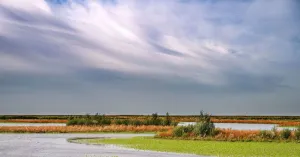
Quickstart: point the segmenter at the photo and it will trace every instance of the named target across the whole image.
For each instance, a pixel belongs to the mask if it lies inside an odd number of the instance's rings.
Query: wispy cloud
[[[299,44],[300,32],[300,18],[297,10],[298,2],[291,0],[286,1],[280,0],[269,1],[253,0],[223,1],[204,0],[200,1],[85,1],[76,0],[60,1],[49,0],[45,1],[37,0],[12,0],[0,2],[0,73],[2,80],[9,80],[10,77],[26,75],[30,82],[30,76],[44,75],[48,78],[55,77],[63,81],[73,78],[75,84],[90,82],[100,79],[107,75],[116,78],[125,76],[129,80],[138,78],[142,80],[153,79],[180,84],[189,84],[209,91],[207,87],[216,91],[252,91],[269,91],[288,86],[298,86],[295,82],[295,71],[300,70],[294,66],[300,66]]]

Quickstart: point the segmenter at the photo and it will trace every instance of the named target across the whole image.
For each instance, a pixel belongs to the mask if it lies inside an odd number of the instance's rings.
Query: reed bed
[[[77,133],[98,132],[154,132],[170,130],[170,129],[174,127],[170,126],[158,126],[150,125],[146,126],[144,125],[140,126],[126,125],[108,125],[106,126],[0,126],[0,132],[5,133]]]
[[[158,132],[157,133],[155,137],[157,138],[174,139],[197,140],[203,140],[224,141],[245,141],[243,142],[257,141],[264,142],[264,141],[268,142],[275,141],[293,141],[300,142],[300,130],[291,130],[289,135],[286,137],[283,136],[285,131],[271,130],[242,130],[222,129],[218,129],[216,130],[216,134],[212,136],[198,136],[196,135],[192,132],[187,133],[180,137],[177,137],[172,129],[166,131]]]

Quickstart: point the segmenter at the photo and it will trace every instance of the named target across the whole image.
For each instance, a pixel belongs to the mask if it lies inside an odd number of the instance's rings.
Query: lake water
[[[129,138],[139,136],[154,136],[154,134],[0,134],[0,157],[116,157],[114,156],[123,157],[199,157],[201,156],[183,154],[158,152],[129,149],[113,145],[91,145],[70,143],[66,140],[69,138],[79,137],[82,138],[90,138],[94,137],[101,138]]]
[[[278,125],[276,124],[255,124],[239,123],[214,123],[216,128],[230,129],[237,130],[271,130],[275,125],[279,130],[283,129],[282,127],[277,127]],[[197,123],[195,122],[181,122],[177,125],[181,126],[194,125]],[[294,129],[293,127],[289,127],[289,129]]]

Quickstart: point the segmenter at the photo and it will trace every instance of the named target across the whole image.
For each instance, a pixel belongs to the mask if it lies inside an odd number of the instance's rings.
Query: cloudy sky
[[[275,0],[271,2],[266,0],[194,0],[119,0],[8,0],[0,2],[0,114],[76,114],[89,113],[124,114],[149,114],[155,112],[177,114],[198,114],[201,109],[214,114],[266,114],[295,115],[300,114],[300,4],[299,0]]]

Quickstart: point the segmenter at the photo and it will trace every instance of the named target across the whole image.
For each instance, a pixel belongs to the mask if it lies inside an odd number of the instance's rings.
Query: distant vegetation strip
[[[145,125],[168,126],[176,126],[177,124],[178,123],[173,121],[167,112],[166,115],[164,118],[159,117],[157,113],[153,113],[152,116],[145,119],[116,119],[118,118],[112,119],[110,118],[105,115],[101,115],[97,114],[94,116],[86,115],[85,117],[75,118],[71,118],[67,123],[68,126],[75,125],[84,125],[88,126],[93,125],[101,125],[99,126],[105,125],[109,125],[113,124],[118,125],[131,125],[138,126]]]
[[[143,125],[142,126],[124,125],[109,125],[107,126],[0,126],[0,133],[83,133],[94,132],[92,133],[101,132],[134,132],[138,133],[147,132],[154,132],[170,130],[173,126],[157,126],[151,125],[147,126]]]
[[[81,125],[85,124],[90,125],[94,125],[91,120],[86,121],[85,119],[99,120],[99,114],[93,115],[85,114],[87,115],[4,115],[0,116],[0,122],[7,122],[30,123],[67,123],[71,125]],[[165,119],[170,119],[168,120],[172,122],[168,125],[174,125],[179,122],[193,122],[198,121],[199,116],[193,115],[187,115],[183,116],[173,115],[165,114],[167,115],[159,115],[155,113],[151,115],[105,115],[106,122],[113,124],[122,124],[127,125],[131,124],[136,125],[153,125],[150,119],[153,119],[153,115],[155,115],[157,119],[155,123],[159,122],[162,126],[167,124],[163,124]],[[211,121],[215,123],[243,123],[264,124],[277,124],[280,126],[300,126],[300,116],[211,116]]]
[[[280,126],[300,126],[300,121],[289,121],[269,120],[241,120],[223,119],[213,119],[211,120],[215,123],[242,123],[261,124],[277,124]],[[70,120],[66,119],[8,119],[4,120],[0,120],[0,123],[66,123]],[[118,119],[119,122],[116,123],[130,123],[133,121],[140,121],[142,120],[123,119],[113,118],[112,121],[116,121]],[[178,120],[173,120],[173,124],[176,124],[176,121],[178,124]],[[170,117],[171,119],[175,119],[171,116]],[[195,122],[197,120],[195,120],[191,122]],[[188,121],[183,121],[186,122]]]
[[[261,116],[241,115],[223,115],[221,116],[217,115],[212,115],[211,118],[214,119],[223,119],[244,120],[279,120],[300,121],[300,116]],[[65,120],[73,117],[80,118],[87,116],[85,115],[0,115],[0,119],[4,120],[7,119],[63,119]],[[116,118],[121,119],[144,119],[149,117],[152,115],[106,115],[107,117],[112,119]],[[195,121],[198,117],[200,115],[171,115],[172,118],[176,121]],[[157,115],[162,118],[166,115]],[[95,115],[90,115],[93,116]]]

